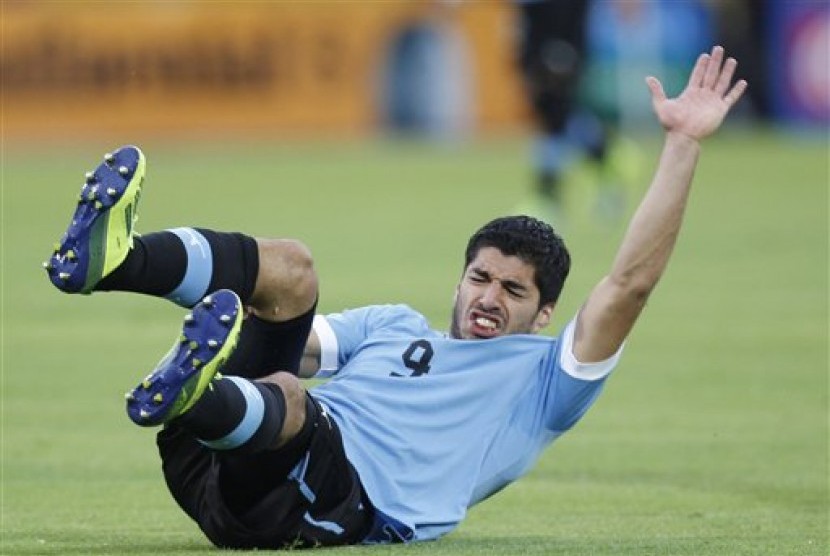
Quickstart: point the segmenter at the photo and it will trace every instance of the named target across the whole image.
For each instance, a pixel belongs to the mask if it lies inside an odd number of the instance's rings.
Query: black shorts
[[[247,455],[218,452],[207,449],[190,434],[175,425],[165,427],[156,438],[163,465],[163,471],[169,490],[182,509],[195,521],[210,540],[219,547],[272,549],[361,543],[372,527],[373,511],[355,470],[346,458],[339,429],[322,410],[318,403],[307,396],[307,415],[314,426],[307,449],[291,453],[269,452]],[[229,500],[232,496],[227,473],[235,473],[235,478],[247,480],[250,488],[258,488],[256,502],[243,509],[230,507]]]

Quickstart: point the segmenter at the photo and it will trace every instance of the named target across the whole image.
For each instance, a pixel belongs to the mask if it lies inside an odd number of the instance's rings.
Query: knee
[[[313,305],[317,298],[318,281],[310,250],[300,241],[288,239],[257,239],[259,262],[259,269],[253,296],[249,302],[256,315],[267,320],[282,321],[291,319],[307,312]]]

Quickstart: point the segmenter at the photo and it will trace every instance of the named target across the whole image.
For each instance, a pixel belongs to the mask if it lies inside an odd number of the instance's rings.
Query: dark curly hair
[[[526,263],[532,265],[535,270],[534,281],[540,293],[539,307],[558,300],[570,269],[570,255],[562,239],[548,224],[530,216],[520,215],[497,218],[484,225],[469,238],[465,254],[465,270],[483,247],[495,247],[507,256],[516,256]]]

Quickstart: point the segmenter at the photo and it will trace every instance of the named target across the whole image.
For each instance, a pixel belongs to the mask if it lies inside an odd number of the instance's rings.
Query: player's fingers
[[[703,81],[710,58],[708,53],[703,53],[699,55],[691,74],[687,86],[692,87],[699,87],[703,85]]]
[[[735,59],[730,57],[725,62],[715,87],[716,92],[722,95],[728,90],[736,69],[737,63]]]
[[[703,87],[708,88],[714,87],[718,79],[721,69],[721,65],[723,60],[724,50],[721,46],[715,46],[712,50],[710,60],[707,66],[703,80]]]
[[[724,100],[730,107],[734,105],[741,97],[745,91],[748,85],[745,80],[742,79],[735,83],[735,84],[729,92],[725,95]]]
[[[662,85],[658,79],[652,76],[648,76],[646,79],[646,83],[649,88],[651,92],[653,102],[657,103],[666,99],[666,96]]]

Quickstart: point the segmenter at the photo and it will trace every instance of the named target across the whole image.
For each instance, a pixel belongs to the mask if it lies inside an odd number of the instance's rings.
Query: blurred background
[[[718,134],[706,142],[682,235],[672,263],[626,347],[626,354],[598,405],[544,457],[532,475],[476,510],[452,538],[422,549],[430,554],[632,554],[828,554],[828,127],[830,123],[830,8],[826,0],[564,0],[148,1],[2,0],[0,151],[0,478],[2,510],[0,552],[26,554],[214,554],[165,492],[149,433],[127,424],[120,395],[155,365],[177,331],[183,310],[164,301],[126,294],[61,295],[46,280],[41,264],[65,229],[85,173],[109,150],[126,143],[140,144],[149,160],[138,232],[188,225],[304,240],[316,257],[323,313],[371,303],[404,302],[423,312],[436,329],[445,329],[468,235],[489,218],[520,210],[541,216],[562,231],[573,255],[573,269],[548,333],[556,334],[610,265],[629,216],[647,185],[661,144],[643,77],[657,75],[671,96],[680,91],[697,55],[719,42],[739,61],[738,75],[751,85]]]
[[[201,2],[197,1],[110,2],[4,0],[2,57],[5,140],[73,137],[185,137],[350,137],[389,131],[419,133],[435,138],[457,138],[525,129],[531,118],[518,69],[519,8],[523,1],[385,0],[381,2]],[[741,110],[745,118],[785,125],[826,126],[830,118],[828,103],[828,5],[819,0],[685,0],[681,2],[628,0],[624,2],[590,2],[586,19],[586,60],[581,101],[634,132],[651,123],[647,96],[642,94],[641,74],[654,73],[676,93],[696,54],[718,42],[741,61],[740,73],[753,84]]]
[[[749,80],[750,88],[726,125],[810,132],[824,140],[830,119],[829,4],[820,0],[619,0],[437,0],[221,2],[203,1],[123,2],[8,0],[3,2],[3,138],[5,147],[69,143],[164,145],[203,143],[238,144],[379,141],[401,139],[446,146],[499,138],[525,139],[526,178],[511,186],[516,195],[509,209],[531,213],[565,227],[574,191],[592,190],[592,210],[600,220],[619,224],[632,204],[632,190],[648,177],[639,146],[657,131],[643,77],[658,75],[670,96],[680,92],[697,55],[720,43],[739,60],[739,77]],[[580,162],[591,168],[585,186],[572,171]]]

